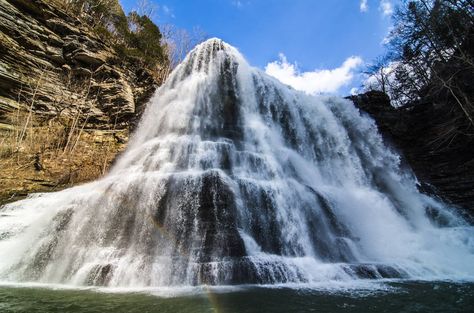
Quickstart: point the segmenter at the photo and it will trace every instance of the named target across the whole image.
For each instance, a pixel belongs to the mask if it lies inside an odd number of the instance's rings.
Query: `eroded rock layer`
[[[105,128],[111,124],[115,124],[117,129],[125,127],[155,90],[157,82],[147,70],[129,60],[125,61],[120,58],[114,49],[101,40],[88,25],[45,1],[39,0],[0,0],[0,121],[6,128],[9,123],[7,115],[21,107],[32,107],[35,111],[51,117],[61,114],[75,115],[78,110],[82,116],[97,127]]]

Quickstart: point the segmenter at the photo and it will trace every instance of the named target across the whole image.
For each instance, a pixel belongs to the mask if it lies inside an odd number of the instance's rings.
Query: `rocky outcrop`
[[[453,135],[447,136],[446,133],[456,126],[455,123],[457,114],[453,104],[444,102],[436,103],[429,101],[420,101],[411,105],[398,108],[391,106],[388,96],[380,92],[372,91],[365,94],[349,97],[357,106],[374,118],[385,138],[399,150],[420,181],[422,191],[436,195],[451,203],[460,207],[474,217],[474,138],[458,130]]]
[[[29,107],[45,116],[55,116],[59,114],[74,115],[78,113],[96,128],[109,128],[113,124],[115,128],[126,128],[129,123],[154,91],[157,82],[147,70],[130,60],[124,61],[113,48],[100,39],[85,23],[43,0],[0,0],[0,122],[6,127],[8,123],[7,115],[21,107]]]

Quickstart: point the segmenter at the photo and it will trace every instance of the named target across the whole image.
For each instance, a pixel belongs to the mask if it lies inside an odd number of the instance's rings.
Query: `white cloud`
[[[249,7],[247,6],[251,5],[251,1],[239,0],[233,0],[230,2],[232,6],[236,7],[238,9],[244,9],[244,7]]]
[[[240,1],[236,0],[234,1],[232,1],[232,5],[236,6],[237,8],[241,8],[243,5],[244,4]]]
[[[296,63],[294,64],[288,62],[284,54],[279,54],[280,60],[269,63],[265,68],[265,72],[281,81],[283,83],[289,85],[298,90],[303,91],[309,94],[328,93],[335,93],[342,87],[347,85],[354,79],[355,71],[363,62],[360,57],[353,56],[346,59],[340,67],[333,69],[324,69],[307,72],[300,72]]]
[[[367,12],[369,8],[368,5],[368,0],[361,0],[360,5],[360,11],[363,12]]]
[[[386,16],[390,16],[392,15],[394,11],[393,10],[393,6],[390,0],[381,0],[380,5],[380,9],[383,15]]]
[[[162,8],[163,12],[168,16],[171,16],[169,17],[175,18],[175,16],[172,9],[165,5]]]

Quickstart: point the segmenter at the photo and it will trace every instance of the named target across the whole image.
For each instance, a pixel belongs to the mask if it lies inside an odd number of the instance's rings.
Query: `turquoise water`
[[[152,290],[137,292],[107,292],[99,290],[81,290],[9,286],[0,287],[0,313],[16,312],[34,313],[39,312],[161,312],[216,312],[220,313],[247,312],[389,312],[474,312],[474,284],[470,283],[465,284],[442,282],[430,283],[416,282],[402,283],[393,282],[365,288],[323,288],[286,288],[242,287],[230,289],[208,289],[181,291],[176,293],[172,290]]]

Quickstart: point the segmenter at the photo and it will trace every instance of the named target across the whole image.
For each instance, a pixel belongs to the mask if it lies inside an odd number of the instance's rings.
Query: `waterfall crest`
[[[417,191],[416,180],[409,171],[401,168],[399,156],[385,146],[373,121],[358,111],[350,101],[330,96],[313,97],[293,90],[249,65],[237,50],[218,39],[211,39],[196,47],[174,71],[150,102],[128,148],[108,175],[101,180],[55,193],[37,195],[0,208],[0,280],[18,282],[28,281],[82,285],[98,285],[128,287],[256,283],[261,284],[318,282],[364,278],[450,279],[474,279],[474,230],[449,207]]]

